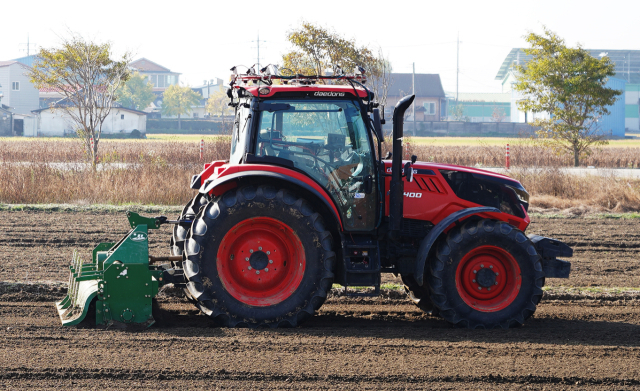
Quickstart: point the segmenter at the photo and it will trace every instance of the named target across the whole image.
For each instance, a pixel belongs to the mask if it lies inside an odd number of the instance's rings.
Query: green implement
[[[160,218],[146,218],[132,212],[126,212],[132,229],[117,243],[101,243],[93,250],[91,263],[84,263],[75,251],[70,269],[70,276],[67,296],[56,305],[63,326],[74,326],[85,320],[92,322],[86,315],[95,311],[95,325],[108,327],[115,324],[145,326],[151,326],[155,321],[152,315],[152,299],[158,292],[159,287],[163,285],[163,268],[149,264],[148,237],[148,229],[157,229],[164,221]]]

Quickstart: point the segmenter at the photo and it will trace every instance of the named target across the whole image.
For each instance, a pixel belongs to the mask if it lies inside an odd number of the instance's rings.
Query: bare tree
[[[372,67],[372,75],[369,80],[370,87],[378,102],[382,106],[386,106],[386,102],[389,89],[392,82],[392,67],[388,57],[385,56],[381,48],[379,48],[377,56]]]
[[[127,65],[131,59],[130,53],[126,53],[119,59],[112,59],[112,43],[97,43],[86,40],[78,34],[71,33],[69,38],[63,38],[60,48],[40,49],[36,60],[28,75],[37,88],[47,87],[53,88],[65,97],[51,107],[56,110],[61,110],[69,116],[75,125],[77,135],[82,139],[93,166],[95,167],[98,148],[104,121],[110,112],[118,89],[129,77],[130,73]],[[91,148],[91,139],[93,139],[93,148]]]
[[[504,121],[506,115],[504,109],[500,107],[496,106],[494,106],[491,117],[492,122],[500,123]]]

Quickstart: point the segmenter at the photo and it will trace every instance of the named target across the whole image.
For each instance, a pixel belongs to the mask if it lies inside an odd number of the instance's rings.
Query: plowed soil
[[[640,389],[640,230],[636,219],[559,219],[535,218],[528,232],[554,237],[575,248],[570,280],[547,280],[549,288],[534,317],[518,330],[477,330],[455,329],[441,319],[424,314],[398,291],[388,291],[381,298],[353,299],[335,293],[312,319],[299,328],[272,330],[221,329],[213,324],[185,300],[164,292],[158,298],[157,324],[148,330],[136,331],[62,328],[52,302],[64,296],[68,265],[74,248],[86,256],[98,242],[116,240],[129,229],[123,214],[84,213],[0,212],[0,389],[243,389],[456,389]],[[150,233],[151,253],[165,256],[170,232],[167,227]]]

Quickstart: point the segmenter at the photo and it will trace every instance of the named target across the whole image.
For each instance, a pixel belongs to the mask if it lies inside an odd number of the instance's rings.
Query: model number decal
[[[412,168],[414,176],[416,174],[421,174],[434,175],[433,171],[431,170],[423,170]],[[390,167],[389,166],[386,170],[387,173],[392,173],[392,168]]]
[[[410,198],[420,198],[422,197],[422,193],[418,192],[404,192],[404,196]]]

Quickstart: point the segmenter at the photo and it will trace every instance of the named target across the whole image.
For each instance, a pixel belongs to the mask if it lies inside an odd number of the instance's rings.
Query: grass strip
[[[142,213],[164,213],[179,214],[182,210],[183,206],[173,205],[156,205],[130,204],[113,205],[107,204],[10,204],[0,203],[0,211],[27,211],[51,213],[55,212],[66,213],[91,212],[92,213],[123,213],[127,211],[132,211]]]

